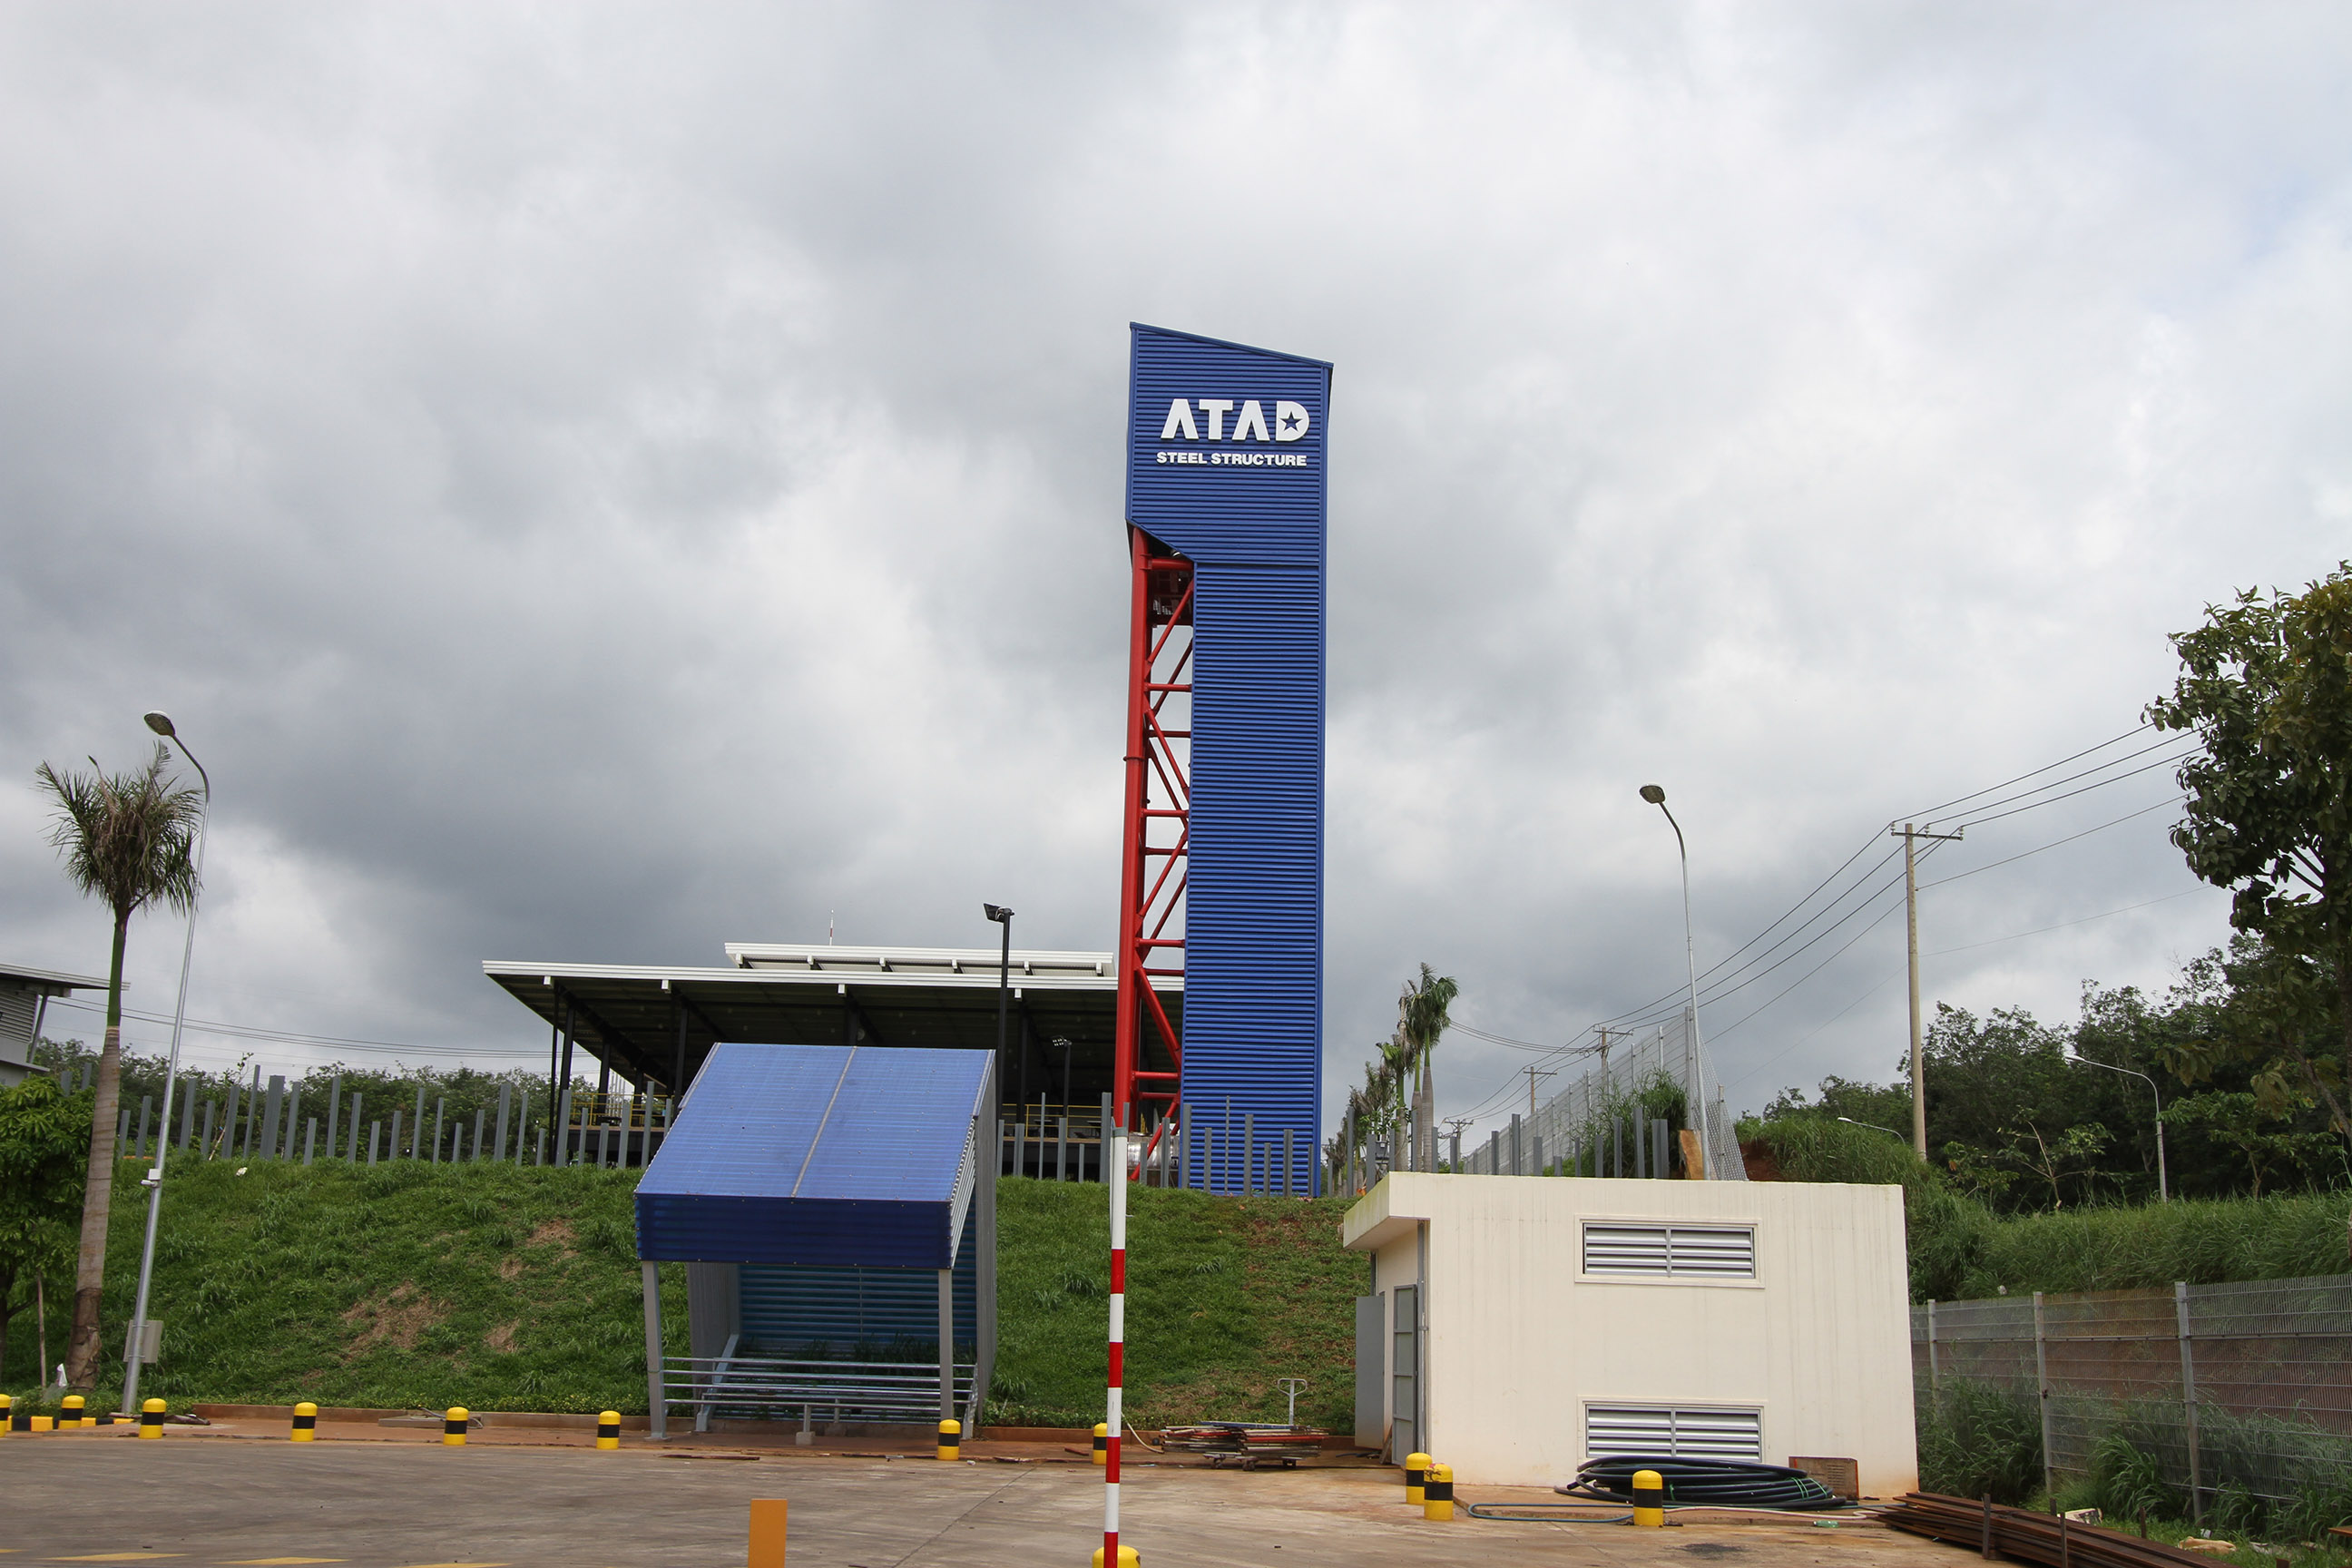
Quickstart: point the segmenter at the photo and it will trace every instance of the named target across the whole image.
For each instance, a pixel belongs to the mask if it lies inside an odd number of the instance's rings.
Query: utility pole
[[[1890,837],[1902,837],[1904,843],[1909,994],[1910,1055],[1913,1135],[1915,1152],[1924,1162],[1927,1156],[1922,1045],[1922,1019],[1917,918],[1916,914],[1916,840],[1922,839],[1941,842],[1960,840],[1964,833],[1937,835],[1906,822],[1898,829],[1890,826]]]
[[[1537,1111],[1537,1082],[1538,1079],[1555,1076],[1557,1069],[1539,1069],[1531,1066],[1524,1069],[1529,1077],[1528,1093],[1529,1097],[1528,1121],[1532,1124]]]

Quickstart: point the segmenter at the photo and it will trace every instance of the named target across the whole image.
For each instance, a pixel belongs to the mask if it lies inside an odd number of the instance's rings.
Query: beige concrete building
[[[1452,1465],[1459,1480],[1487,1484],[1560,1484],[1587,1458],[1611,1453],[1669,1453],[1785,1463],[1794,1455],[1855,1459],[1864,1495],[1894,1497],[1917,1485],[1904,1219],[1900,1187],[1833,1184],[1391,1173],[1345,1215],[1343,1241],[1371,1258],[1370,1289],[1358,1303],[1358,1438],[1402,1456],[1419,1448]]]

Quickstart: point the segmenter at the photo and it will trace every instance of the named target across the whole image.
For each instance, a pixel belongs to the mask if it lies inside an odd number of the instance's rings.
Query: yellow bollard
[[[43,1433],[54,1430],[56,1424],[55,1418],[45,1415],[30,1416],[28,1430],[35,1433]]]
[[[317,1408],[315,1403],[302,1402],[294,1407],[289,1439],[295,1442],[310,1442],[315,1440]]]
[[[938,1424],[937,1459],[943,1461],[954,1461],[960,1458],[961,1423],[953,1419],[944,1419]]]
[[[600,1412],[595,1447],[600,1450],[615,1450],[619,1447],[620,1414],[613,1409]]]
[[[1098,1467],[1107,1467],[1109,1429],[1107,1423],[1097,1423],[1092,1429],[1092,1463]]]
[[[1423,1515],[1426,1521],[1450,1521],[1454,1514],[1453,1472],[1450,1465],[1433,1461],[1429,1465],[1424,1484]]]
[[[142,1439],[160,1439],[164,1436],[163,1416],[168,1406],[163,1399],[149,1399],[142,1403],[139,1424],[138,1437]]]
[[[4,1436],[15,1430],[13,1410],[13,1397],[4,1393],[0,1393],[0,1436]]]
[[[83,1395],[70,1394],[62,1399],[60,1413],[57,1419],[57,1428],[60,1430],[78,1428],[83,1424],[83,1414],[86,1403]]]
[[[1426,1475],[1431,1460],[1428,1455],[1417,1451],[1409,1455],[1405,1461],[1405,1500],[1408,1506],[1420,1506],[1423,1504]]]
[[[457,1447],[465,1446],[470,1413],[464,1406],[452,1406],[446,1411],[443,1441],[444,1446]]]
[[[1139,1568],[1139,1556],[1135,1549],[1123,1543],[1118,1547],[1118,1568]],[[1103,1568],[1104,1561],[1103,1548],[1097,1546],[1092,1554],[1092,1568]]]
[[[1638,1527],[1658,1528],[1664,1526],[1664,1499],[1663,1479],[1659,1472],[1648,1468],[1635,1471],[1632,1479],[1633,1523]]]
[[[783,1500],[755,1499],[751,1500],[747,1563],[749,1568],[783,1568],[785,1560],[787,1502]]]

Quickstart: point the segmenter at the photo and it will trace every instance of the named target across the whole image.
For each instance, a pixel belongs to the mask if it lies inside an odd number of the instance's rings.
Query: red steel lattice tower
[[[1126,745],[1113,1101],[1126,1127],[1142,1127],[1163,1121],[1178,1103],[1182,1043],[1153,984],[1183,975],[1183,912],[1189,844],[1193,563],[1131,527],[1132,607]]]

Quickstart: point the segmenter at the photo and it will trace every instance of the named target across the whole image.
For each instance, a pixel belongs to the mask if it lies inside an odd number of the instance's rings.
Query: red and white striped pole
[[[1109,1192],[1110,1268],[1108,1302],[1106,1479],[1104,1542],[1098,1562],[1102,1568],[1121,1568],[1118,1510],[1123,1403],[1124,1290],[1126,1268],[1126,1225],[1128,1200],[1126,1106],[1120,1106],[1118,1125],[1109,1132],[1109,1157],[1104,1165]]]

